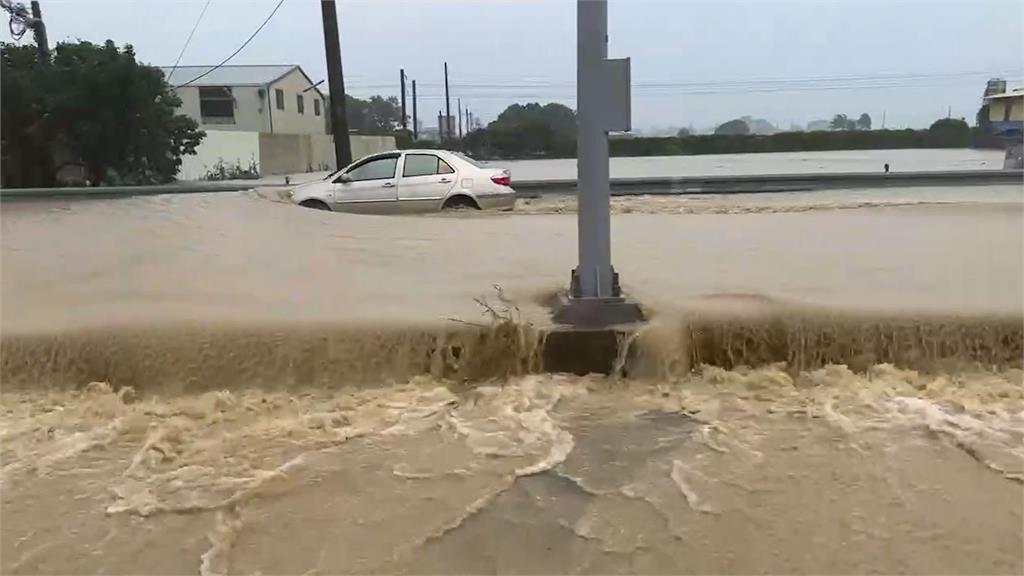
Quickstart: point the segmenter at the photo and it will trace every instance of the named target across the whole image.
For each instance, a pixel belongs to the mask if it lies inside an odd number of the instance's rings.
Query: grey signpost
[[[619,286],[618,277],[611,264],[609,155],[608,131],[626,131],[631,130],[630,59],[607,59],[607,0],[577,0],[577,81],[578,235],[579,264],[572,273],[569,293],[555,312],[554,320],[559,323],[588,327],[596,327],[640,321],[642,317],[639,307],[623,298]]]

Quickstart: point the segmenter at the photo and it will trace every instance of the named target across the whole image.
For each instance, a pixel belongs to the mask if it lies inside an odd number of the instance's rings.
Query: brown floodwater
[[[837,207],[833,199],[760,198],[756,209],[734,210],[742,201],[704,197],[692,212],[663,199],[638,199],[613,218],[614,261],[630,293],[645,305],[652,322],[624,341],[612,376],[547,374],[542,361],[547,298],[568,276],[575,254],[575,220],[549,204],[516,214],[461,217],[379,217],[321,213],[280,203],[273,191],[92,201],[5,203],[0,210],[0,378],[0,572],[25,574],[642,573],[840,573],[1020,574],[1024,569],[1024,374],[1021,370],[1024,256],[1021,196],[1010,188],[969,201],[914,203],[867,191],[871,204]]]

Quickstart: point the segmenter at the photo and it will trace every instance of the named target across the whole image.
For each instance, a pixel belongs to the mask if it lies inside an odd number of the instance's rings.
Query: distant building
[[[831,124],[829,120],[814,120],[809,122],[806,127],[806,130],[810,132],[817,131],[826,131],[830,130]]]
[[[1020,135],[1024,126],[1024,87],[1012,91],[994,94],[986,96],[985,100],[989,107],[989,117],[992,132],[997,135],[1011,136],[1015,134]]]
[[[326,97],[298,65],[229,65],[225,66],[180,66],[176,68],[163,67],[164,74],[182,101],[179,110],[196,121],[207,134],[194,155],[184,155],[178,177],[182,179],[210,179],[244,177],[336,169],[334,143],[326,119],[329,115]],[[354,159],[373,153],[396,148],[394,137],[350,135],[349,139]]]
[[[214,69],[210,66],[181,66],[174,69],[170,84],[189,83],[174,89],[182,100],[181,111],[196,120],[204,130],[246,131],[273,134],[326,134],[325,110],[325,97],[298,65],[228,65]],[[163,67],[165,78],[171,73],[171,67]],[[202,78],[188,82],[206,73]]]
[[[992,78],[987,82],[985,91],[983,97],[986,98],[993,95],[1005,93],[1007,85],[1006,80],[999,78]]]

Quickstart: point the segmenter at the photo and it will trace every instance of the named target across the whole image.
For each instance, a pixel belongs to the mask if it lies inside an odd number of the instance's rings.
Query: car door
[[[395,210],[397,201],[397,170],[399,153],[367,158],[355,164],[334,179],[333,184],[334,208],[341,211],[375,213],[391,212]]]
[[[437,210],[448,193],[455,185],[457,178],[456,170],[438,155],[424,152],[405,153],[398,188],[399,203],[401,211],[424,211]]]

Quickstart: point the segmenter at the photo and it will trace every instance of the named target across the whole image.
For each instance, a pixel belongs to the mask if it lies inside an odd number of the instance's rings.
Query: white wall
[[[308,89],[312,86],[303,73],[295,69],[268,87],[268,102],[270,107],[272,130],[273,134],[326,134],[325,106],[319,92],[315,89]],[[282,90],[284,94],[283,102],[284,110],[277,109],[275,90]],[[297,97],[301,94],[304,104],[304,112],[300,115],[297,109]],[[315,114],[314,100],[320,100],[320,115]]]
[[[182,165],[177,176],[178,180],[200,180],[220,161],[231,166],[238,165],[246,169],[252,160],[256,161],[261,176],[328,170],[335,170],[333,137],[325,134],[272,134],[208,129],[205,137],[198,148],[195,156],[183,156]],[[351,135],[350,140],[354,160],[367,155],[395,149],[396,145],[394,137]]]
[[[202,129],[210,131],[227,131],[266,132],[270,130],[269,121],[269,108],[272,104],[272,93],[268,96],[265,88],[250,86],[236,86],[231,88],[235,103],[234,108],[234,123],[226,123],[204,124],[201,115],[198,87],[188,86],[175,89],[182,102],[179,111],[194,119]]]
[[[197,155],[186,155],[182,157],[182,164],[176,177],[180,180],[200,180],[219,160],[229,165],[239,165],[246,169],[253,160],[259,165],[260,159],[259,136],[258,132],[246,132],[215,130],[206,130],[206,136],[197,148]]]

